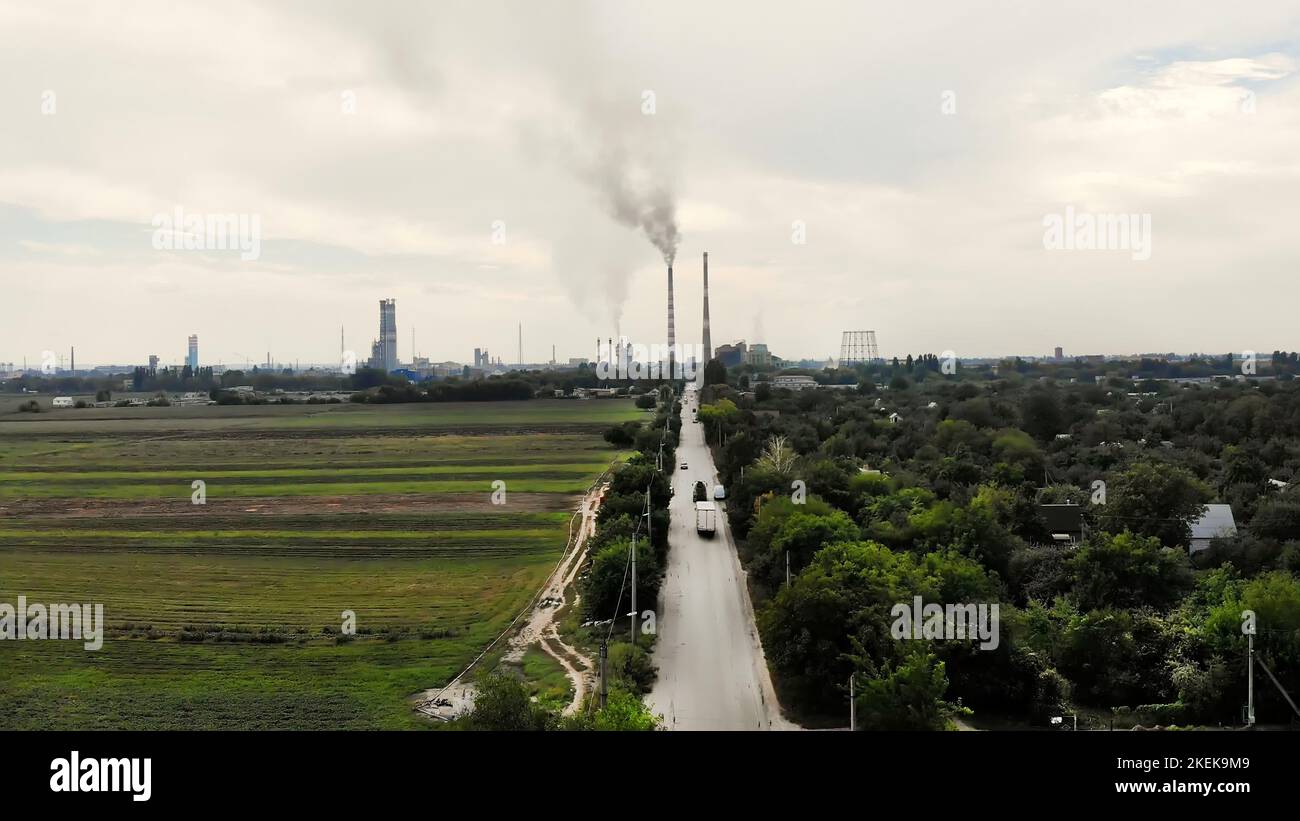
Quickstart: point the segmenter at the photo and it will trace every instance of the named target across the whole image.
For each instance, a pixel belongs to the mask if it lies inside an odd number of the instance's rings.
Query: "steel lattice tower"
[[[880,362],[874,329],[865,331],[843,331],[839,363],[841,367],[861,364],[872,364]]]

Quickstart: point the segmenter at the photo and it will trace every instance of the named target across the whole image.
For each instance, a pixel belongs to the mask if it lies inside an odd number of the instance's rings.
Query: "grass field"
[[[400,728],[426,726],[407,701],[412,694],[444,683],[474,657],[524,607],[560,556],[578,496],[620,454],[601,440],[605,427],[641,415],[628,401],[542,401],[381,406],[348,405],[95,409],[0,414],[0,602],[103,603],[106,626],[103,649],[88,652],[77,641],[0,641],[0,728]],[[338,636],[344,610],[356,613],[357,636]],[[206,504],[192,505],[193,481],[205,482]],[[505,504],[490,501],[495,480],[505,481]]]

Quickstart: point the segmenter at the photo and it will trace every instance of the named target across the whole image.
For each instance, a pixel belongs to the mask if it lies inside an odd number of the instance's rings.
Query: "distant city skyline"
[[[410,361],[410,327],[429,359],[468,361],[475,346],[515,359],[521,321],[525,361],[588,355],[594,337],[664,338],[665,256],[673,252],[677,338],[702,339],[702,253],[708,251],[713,346],[745,338],[789,359],[835,357],[842,330],[875,328],[885,356],[953,351],[965,357],[1066,352],[1230,351],[1300,347],[1294,317],[1300,291],[1294,134],[1300,133],[1300,20],[1291,3],[1262,1],[1233,11],[1170,2],[1027,6],[1011,22],[995,3],[948,3],[930,13],[812,1],[797,12],[769,3],[527,4],[264,7],[238,2],[220,9],[163,6],[134,15],[56,2],[13,6],[0,30],[0,91],[9,102],[0,157],[0,293],[10,310],[0,331],[0,362],[78,349],[78,363],[182,362],[190,333],[203,339],[201,363],[334,362],[341,324],[360,363],[370,358],[376,299],[401,301],[398,360]]]

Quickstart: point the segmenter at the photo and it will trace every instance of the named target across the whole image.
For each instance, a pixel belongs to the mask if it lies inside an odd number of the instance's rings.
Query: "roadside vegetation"
[[[559,633],[589,657],[598,660],[602,644],[607,652],[603,706],[599,681],[574,715],[562,715],[563,705],[537,694],[544,683],[537,670],[547,664],[537,659],[530,671],[526,653],[522,670],[496,669],[477,677],[473,711],[452,723],[454,729],[485,730],[655,730],[662,718],[652,715],[643,700],[656,679],[652,656],[655,635],[638,616],[633,640],[633,620],[625,616],[631,606],[630,559],[635,537],[637,563],[636,596],[638,611],[653,613],[666,564],[671,484],[668,477],[675,466],[675,451],[680,433],[680,405],[667,389],[661,389],[657,412],[648,424],[631,420],[606,430],[605,441],[618,445],[636,444],[637,450],[612,473],[597,516],[595,534],[588,538],[586,562],[575,584],[580,607],[568,606],[559,616]],[[544,655],[535,648],[528,652]]]
[[[731,497],[727,508],[748,570],[763,643],[784,705],[808,725],[844,726],[853,675],[860,728],[943,728],[965,719],[1047,727],[1050,717],[1079,712],[1082,725],[1239,725],[1247,688],[1242,609],[1258,614],[1257,652],[1294,696],[1300,689],[1300,389],[1293,380],[1295,354],[1280,354],[1260,366],[1276,380],[1225,379],[1183,384],[1158,379],[1229,372],[1238,367],[1221,357],[1177,366],[1149,359],[1123,363],[1002,363],[998,370],[961,368],[945,374],[937,356],[814,374],[819,381],[848,387],[795,392],[775,389],[766,374],[746,368],[712,372],[700,414]],[[982,651],[974,641],[908,641],[891,637],[892,607],[920,595],[927,604],[998,603],[1001,643]],[[1189,557],[1192,526],[1208,503],[1231,504],[1238,531]],[[1042,504],[1078,504],[1082,531],[1069,545],[1054,537]],[[1257,720],[1285,724],[1293,714],[1282,696],[1256,672]]]

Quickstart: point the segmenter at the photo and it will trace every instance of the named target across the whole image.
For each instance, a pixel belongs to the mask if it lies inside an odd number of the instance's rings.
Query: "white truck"
[[[715,503],[711,501],[699,501],[695,503],[697,534],[710,539],[716,531],[716,525],[717,509]]]

